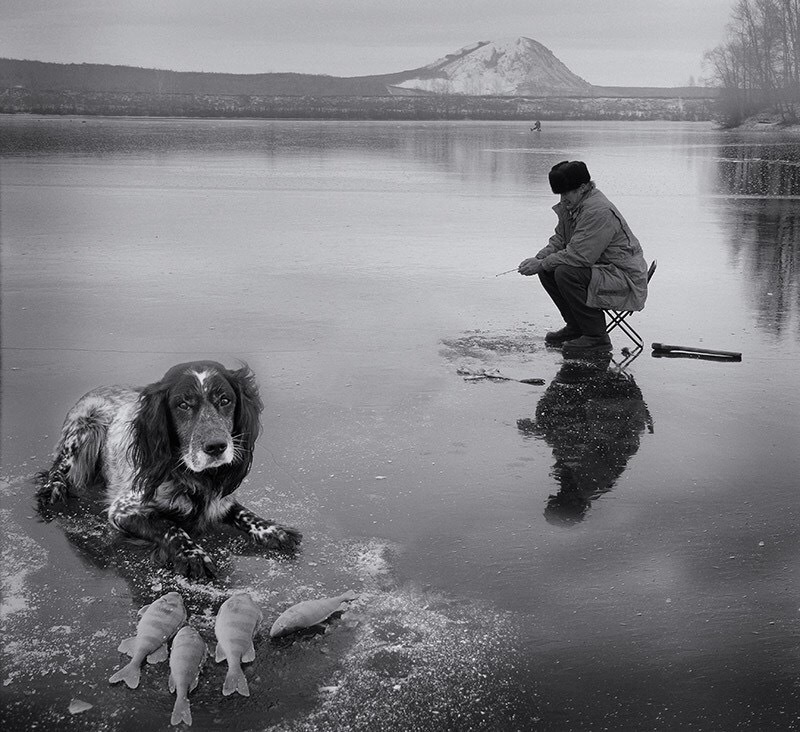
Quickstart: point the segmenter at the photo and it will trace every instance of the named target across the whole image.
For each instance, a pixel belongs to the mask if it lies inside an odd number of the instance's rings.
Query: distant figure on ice
[[[517,270],[524,276],[538,275],[543,286],[559,310],[566,323],[566,327],[546,334],[545,342],[552,346],[563,346],[564,358],[586,358],[611,352],[611,342],[607,334],[603,309],[639,311],[643,309],[647,294],[647,267],[640,243],[618,210],[594,184],[584,161],[561,161],[549,171],[549,181],[553,193],[560,195],[560,202],[553,207],[558,219],[555,231],[548,244],[534,256],[521,262]]]
[[[531,131],[535,131],[537,132],[541,131],[541,122],[538,120],[536,120],[533,127],[531,127]]]

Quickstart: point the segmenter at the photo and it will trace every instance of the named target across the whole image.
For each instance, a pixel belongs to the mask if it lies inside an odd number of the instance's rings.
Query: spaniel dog
[[[190,537],[223,522],[248,534],[254,541],[270,548],[293,550],[303,537],[298,531],[258,517],[238,503],[232,495],[251,469],[253,446],[260,430],[259,416],[263,407],[254,376],[247,366],[232,371],[213,361],[199,361],[172,366],[161,380],[142,388],[119,386],[98,388],[88,393],[68,412],[50,469],[39,474],[37,497],[41,508],[69,497],[70,488],[87,489],[101,476],[105,482],[109,524],[129,538],[153,543],[156,560],[191,578],[214,577],[215,568],[208,554]]]

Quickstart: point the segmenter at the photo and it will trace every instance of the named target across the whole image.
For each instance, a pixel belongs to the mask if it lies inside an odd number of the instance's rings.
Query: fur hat
[[[589,172],[585,163],[581,161],[562,161],[553,166],[549,173],[549,180],[553,193],[558,194],[564,193],[578,188],[581,184],[590,182],[591,178]]]

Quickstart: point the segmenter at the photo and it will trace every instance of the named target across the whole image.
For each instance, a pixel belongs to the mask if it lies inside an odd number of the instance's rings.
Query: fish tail
[[[113,684],[123,681],[129,688],[134,689],[138,687],[140,679],[140,666],[134,661],[132,661],[120,669],[109,678],[109,682]]]
[[[190,726],[192,723],[192,719],[189,701],[187,695],[178,693],[172,712],[171,719],[171,725],[177,725],[183,722]]]
[[[223,684],[222,692],[225,697],[236,692],[243,696],[250,696],[248,684],[242,668],[239,664],[230,665]]]

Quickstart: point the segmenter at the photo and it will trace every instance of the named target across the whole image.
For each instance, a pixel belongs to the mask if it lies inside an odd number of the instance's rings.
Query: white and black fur
[[[215,567],[207,554],[191,537],[217,524],[226,523],[248,534],[255,541],[270,548],[294,550],[303,536],[296,530],[258,517],[238,503],[232,495],[250,470],[254,443],[259,434],[262,403],[252,371],[245,365],[234,371],[212,361],[198,361],[172,366],[161,380],[141,388],[121,386],[101,387],[88,393],[68,412],[50,469],[39,474],[37,495],[40,508],[68,498],[71,487],[83,492],[102,477],[105,483],[109,523],[128,537],[154,543],[156,560],[191,578],[214,577]]]

